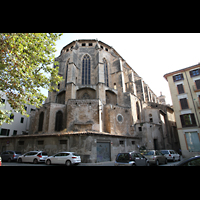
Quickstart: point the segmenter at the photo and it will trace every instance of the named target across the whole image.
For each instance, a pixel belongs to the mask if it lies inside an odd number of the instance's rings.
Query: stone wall
[[[138,149],[137,146],[140,145],[140,137],[126,137],[100,133],[94,132],[78,132],[74,133],[47,134],[29,135],[23,136],[7,137],[1,138],[0,143],[0,151],[11,150],[19,151],[23,154],[29,151],[37,150],[41,150],[47,152],[49,156],[59,152],[65,151],[76,152],[81,156],[82,162],[90,162],[94,163],[97,162],[97,142],[108,142],[110,147],[110,159],[108,160],[114,161],[118,153],[136,150]]]
[[[122,107],[115,105],[108,104],[104,106],[104,126],[105,130],[104,131],[112,134],[123,135],[131,135],[130,126],[132,124],[131,109],[128,107]]]
[[[100,123],[101,119],[99,119],[99,110],[100,102],[98,99],[94,99],[76,100],[70,99],[69,101],[68,99],[67,110],[67,131],[77,131],[90,130],[94,130],[99,131],[100,129]]]

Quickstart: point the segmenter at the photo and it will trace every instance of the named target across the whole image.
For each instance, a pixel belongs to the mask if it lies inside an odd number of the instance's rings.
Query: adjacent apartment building
[[[4,125],[0,126],[0,137],[11,136],[24,134],[28,134],[29,127],[30,123],[30,118],[28,118],[24,116],[19,113],[13,111],[10,116],[13,120],[14,121],[10,124],[4,123],[2,124]],[[1,98],[3,103],[6,104],[0,109],[11,111],[9,110],[13,110],[7,100],[6,94],[1,91],[0,92]],[[36,107],[34,106],[29,105],[25,105],[25,108],[28,114],[30,115],[31,112],[36,110]]]
[[[171,94],[175,116],[181,148],[183,157],[189,157],[195,155],[200,154],[200,96],[200,64],[198,64],[193,66],[182,69],[172,72],[168,73],[164,75],[165,78],[168,82]]]

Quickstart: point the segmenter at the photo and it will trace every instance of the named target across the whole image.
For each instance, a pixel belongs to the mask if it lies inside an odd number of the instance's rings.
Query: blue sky
[[[166,102],[172,105],[171,97],[168,85],[168,82],[164,79],[163,75],[170,72],[197,64],[200,62],[200,33],[64,33],[62,37],[56,43],[56,47],[57,51],[55,55],[56,57],[60,55],[60,52],[63,47],[68,44],[75,40],[82,39],[97,39],[113,47],[126,61],[144,80],[154,92],[158,97],[161,91],[166,97]]]

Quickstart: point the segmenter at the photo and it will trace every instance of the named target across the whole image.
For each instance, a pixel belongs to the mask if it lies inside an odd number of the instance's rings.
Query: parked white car
[[[176,160],[180,161],[180,155],[173,150],[160,150],[163,155],[164,153],[164,155],[167,159],[168,160],[172,160],[174,163]]]
[[[42,151],[32,151],[28,152],[18,157],[17,161],[20,163],[23,162],[34,162],[32,163],[37,164],[39,162],[45,162],[46,158],[48,158],[48,154],[46,152]]]
[[[66,164],[64,165],[69,166],[73,164],[77,164],[81,163],[81,159],[79,155],[73,152],[60,152],[56,154],[47,158],[45,162],[47,165],[54,164]]]

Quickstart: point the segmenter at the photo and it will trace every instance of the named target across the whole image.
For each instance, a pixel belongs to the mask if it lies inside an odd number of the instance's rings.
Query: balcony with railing
[[[200,88],[195,85],[193,85],[193,88],[194,92],[200,92]]]

